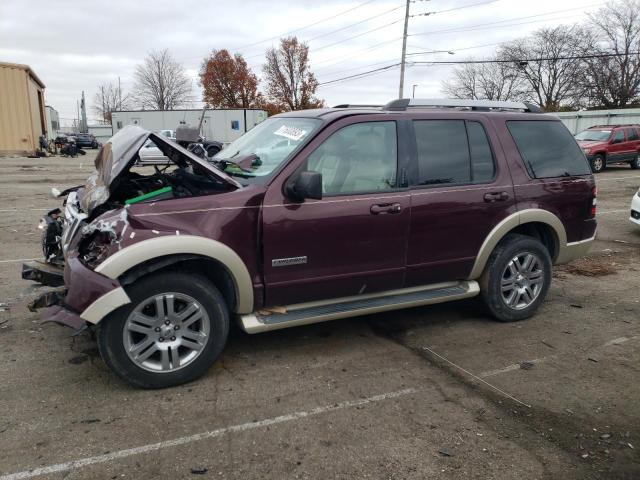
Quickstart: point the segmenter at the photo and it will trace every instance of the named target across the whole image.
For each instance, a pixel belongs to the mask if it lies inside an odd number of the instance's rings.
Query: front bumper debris
[[[56,287],[64,285],[63,268],[52,264],[39,261],[29,261],[22,264],[22,279],[34,281],[46,286]]]

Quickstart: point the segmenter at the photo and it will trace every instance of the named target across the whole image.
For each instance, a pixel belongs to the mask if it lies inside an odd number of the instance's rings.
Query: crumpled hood
[[[108,200],[111,194],[111,187],[117,180],[133,166],[138,157],[138,153],[140,149],[148,139],[152,140],[164,154],[178,166],[197,165],[235,188],[241,188],[240,184],[232,178],[211,164],[195,155],[177,144],[138,126],[127,125],[106,142],[99,151],[94,162],[95,170],[88,178],[80,197],[80,205],[83,211],[90,214],[91,211]]]

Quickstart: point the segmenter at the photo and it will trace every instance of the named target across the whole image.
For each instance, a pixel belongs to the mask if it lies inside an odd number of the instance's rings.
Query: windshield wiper
[[[254,173],[250,168],[255,167],[262,165],[260,158],[254,153],[246,155],[242,156],[236,160],[232,160],[228,158],[216,158],[214,157],[211,161],[223,171],[230,165],[232,165],[236,167],[242,171],[248,173]]]

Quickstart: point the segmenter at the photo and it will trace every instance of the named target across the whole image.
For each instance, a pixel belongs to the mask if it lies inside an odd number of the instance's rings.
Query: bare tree
[[[266,51],[266,62],[263,67],[266,84],[266,93],[269,101],[283,110],[295,110],[320,107],[324,105],[323,101],[315,97],[315,93],[318,86],[318,82],[309,67],[308,53],[309,49],[305,43],[299,43],[296,37],[289,37],[280,39],[280,45],[278,49],[272,48]]]
[[[453,78],[442,82],[442,90],[448,96],[461,99],[490,100],[515,100],[522,97],[523,81],[521,73],[505,63],[495,62],[497,63],[469,63],[455,69],[453,73]],[[496,57],[485,60],[489,62],[498,60]]]
[[[546,111],[555,111],[567,106],[572,106],[578,103],[580,99],[581,89],[578,80],[584,73],[584,63],[574,57],[584,56],[588,51],[587,34],[583,28],[577,25],[563,25],[552,28],[544,28],[535,32],[532,36],[516,40],[503,46],[500,51],[500,57],[512,60],[511,71],[519,73],[526,83],[527,90],[526,94],[530,100],[538,105]]]
[[[129,103],[130,99],[128,94],[123,93],[120,87],[109,82],[98,85],[98,90],[94,96],[93,111],[106,123],[110,124],[112,120],[112,112],[118,110],[129,108]]]
[[[136,100],[142,108],[157,110],[172,110],[184,104],[189,98],[191,91],[191,80],[187,77],[184,67],[173,58],[167,48],[161,51],[153,51],[149,53],[142,64],[137,66],[135,73],[135,80],[134,95]]]
[[[591,34],[591,46],[593,53],[603,55],[611,53],[615,56],[597,57],[585,59],[586,73],[582,82],[585,89],[585,95],[590,105],[618,108],[627,106],[638,99],[640,84],[640,28],[640,0],[622,0],[608,4],[595,14],[589,16],[588,27]]]

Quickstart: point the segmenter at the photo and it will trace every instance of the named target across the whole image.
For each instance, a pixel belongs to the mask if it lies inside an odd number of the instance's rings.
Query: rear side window
[[[624,142],[625,139],[623,130],[618,130],[615,134],[613,138],[613,143],[620,143]]]
[[[639,137],[638,136],[637,130],[634,128],[629,128],[631,129],[627,129],[627,140],[629,141],[633,141],[638,140]]]
[[[559,121],[523,121],[507,121],[507,126],[516,144],[520,154],[530,175],[535,178],[544,178],[590,174],[591,171],[584,154],[580,149],[569,131]]]
[[[484,129],[480,122],[459,120],[415,120],[414,125],[418,154],[418,185],[455,184],[484,183],[492,180],[495,174],[495,168],[493,155]]]

